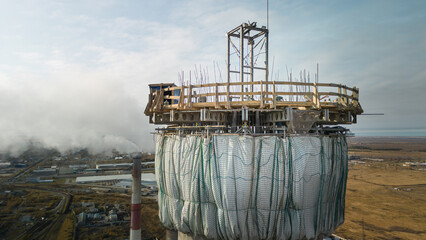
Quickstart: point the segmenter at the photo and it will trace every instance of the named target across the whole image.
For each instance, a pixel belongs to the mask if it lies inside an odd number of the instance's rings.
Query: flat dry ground
[[[346,196],[346,208],[345,223],[337,229],[336,234],[347,239],[426,239],[426,167],[406,167],[402,166],[406,161],[421,162],[426,162],[426,138],[349,138],[349,144],[350,148],[349,155],[360,156],[363,163],[350,163]],[[377,159],[384,159],[378,162]]]

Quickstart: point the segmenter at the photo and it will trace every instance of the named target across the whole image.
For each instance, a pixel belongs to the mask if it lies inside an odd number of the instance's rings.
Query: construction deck
[[[339,84],[318,82],[318,67],[314,82],[310,82],[309,74],[306,78],[306,72],[300,74],[300,79],[295,82],[290,74],[289,81],[271,81],[269,76],[268,57],[268,30],[264,27],[258,28],[255,23],[244,23],[228,32],[227,78],[226,82],[204,83],[207,81],[199,81],[204,84],[182,84],[178,86],[173,83],[151,84],[145,113],[149,118],[151,123],[169,125],[164,129],[171,132],[184,129],[198,129],[203,130],[208,128],[220,133],[244,133],[263,134],[274,133],[303,134],[317,132],[329,125],[349,124],[356,123],[357,116],[363,112],[362,108],[359,103],[359,89]],[[240,44],[234,44],[233,39],[237,39]],[[230,52],[233,46],[234,52]]]

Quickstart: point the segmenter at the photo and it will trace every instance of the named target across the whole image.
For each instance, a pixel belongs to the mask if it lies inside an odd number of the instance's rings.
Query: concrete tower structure
[[[158,197],[160,222],[169,230],[180,232],[167,235],[169,239],[185,238],[232,239],[317,239],[329,235],[344,222],[345,195],[347,175],[347,149],[346,136],[349,130],[339,125],[356,123],[357,116],[363,112],[358,100],[359,88],[332,83],[318,83],[318,67],[313,82],[305,72],[301,72],[298,81],[291,74],[286,81],[270,79],[268,60],[268,28],[258,27],[256,23],[243,23],[227,33],[227,75],[225,82],[208,82],[204,72],[194,75],[196,85],[184,78],[180,87],[172,83],[152,84],[145,112],[151,123],[166,126],[156,129],[156,176],[159,190]]]

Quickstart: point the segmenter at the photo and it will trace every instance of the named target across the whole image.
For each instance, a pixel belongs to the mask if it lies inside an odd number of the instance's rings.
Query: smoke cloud
[[[152,139],[149,134],[150,128],[143,113],[144,101],[146,89],[141,90],[140,100],[129,92],[125,87],[124,81],[101,71],[85,71],[75,66],[57,64],[49,69],[54,71],[48,74],[17,74],[13,79],[1,76],[2,87],[0,89],[0,107],[2,114],[0,121],[0,150],[16,153],[24,149],[29,142],[36,141],[47,147],[54,147],[61,151],[76,148],[82,148],[86,147],[93,152],[101,152],[113,149],[124,152],[145,151],[152,151]]]

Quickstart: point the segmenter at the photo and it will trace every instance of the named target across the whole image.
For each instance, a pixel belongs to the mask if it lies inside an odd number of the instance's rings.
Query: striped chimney
[[[131,213],[130,234],[130,240],[141,240],[141,156],[139,155],[133,158],[132,184],[132,188],[131,209]]]

